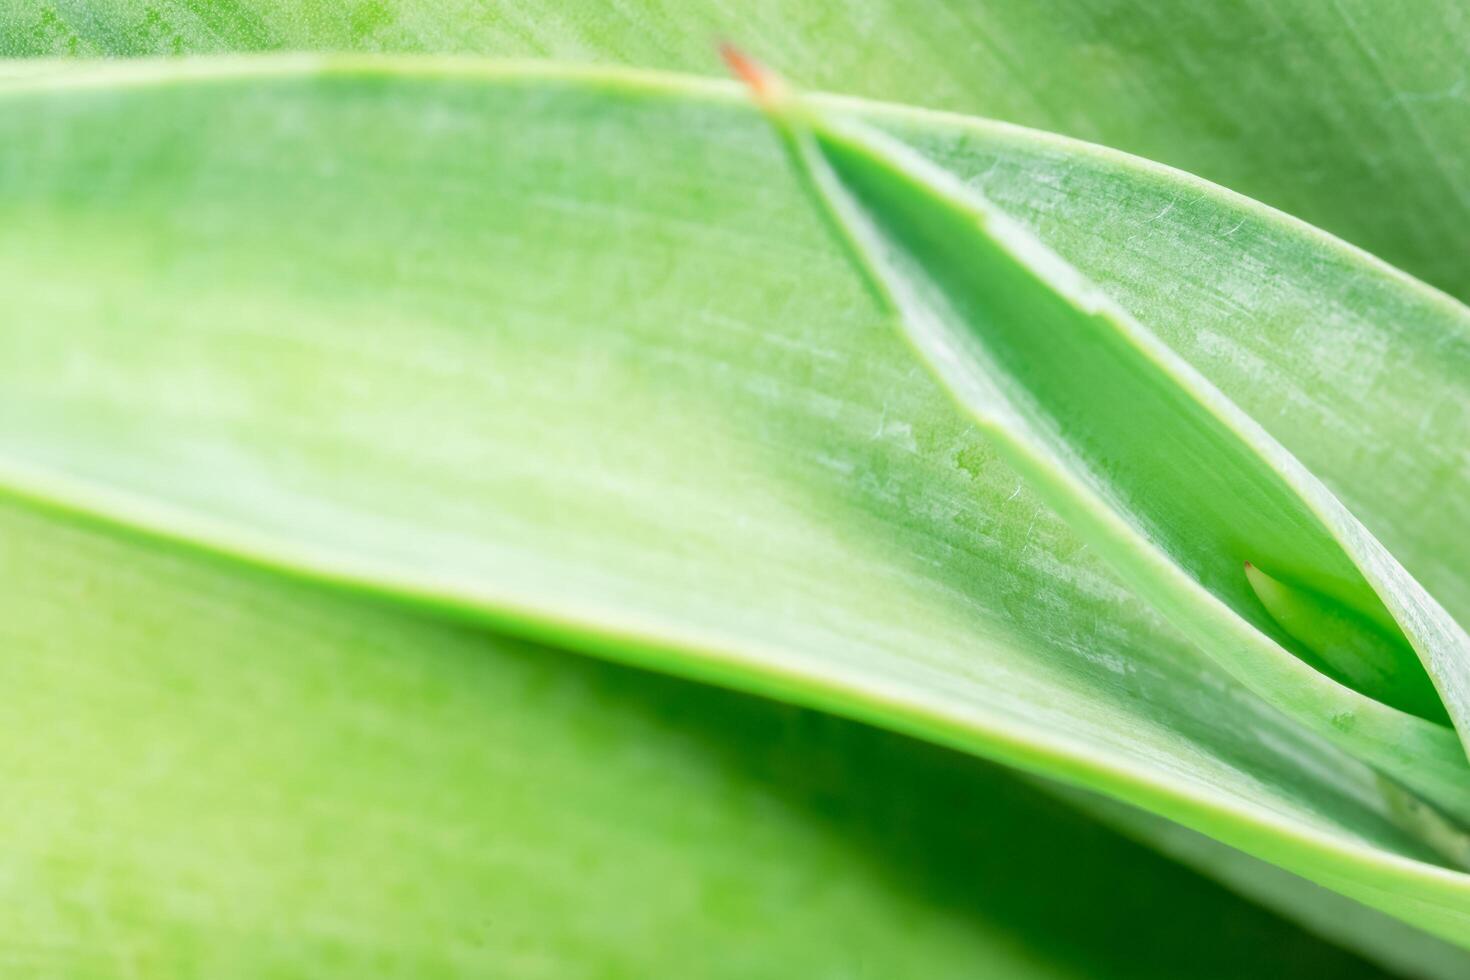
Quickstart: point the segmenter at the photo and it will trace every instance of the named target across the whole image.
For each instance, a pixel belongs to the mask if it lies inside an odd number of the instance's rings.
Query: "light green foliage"
[[[1298,461],[1144,327],[1023,226],[903,145],[866,126],[835,120],[788,95],[766,91],[775,84],[756,72],[751,78],[796,162],[924,362],[1030,486],[1187,637],[1269,703],[1462,818],[1470,817],[1470,768],[1447,722],[1470,710],[1470,639]],[[1333,659],[1379,657],[1351,674],[1361,685],[1347,688],[1291,656],[1239,573],[1243,554],[1263,555],[1325,593],[1325,604],[1346,610],[1326,625],[1327,611],[1288,617],[1310,636],[1328,629]]]
[[[0,937],[67,936],[67,948],[23,962],[33,974],[663,976],[1318,976],[1373,969],[1056,804],[1054,795],[1388,968],[1419,976],[1463,976],[1470,923],[1470,842],[1450,814],[1465,812],[1465,757],[1445,717],[1464,711],[1454,620],[1469,615],[1470,310],[1331,237],[1198,179],[1111,151],[1008,125],[842,98],[813,97],[813,112],[862,141],[837,169],[912,273],[941,286],[956,324],[1017,330],[1047,294],[977,288],[1010,276],[970,240],[915,250],[944,208],[926,187],[861,175],[872,139],[1041,241],[1260,432],[1179,452],[1202,428],[1165,412],[1132,419],[1118,377],[1100,369],[1070,404],[1076,371],[1046,372],[1043,344],[981,376],[1044,404],[1023,435],[1088,458],[1131,523],[1130,554],[1155,550],[1186,572],[1194,626],[1097,542],[1006,443],[968,416],[907,345],[895,317],[758,113],[731,84],[621,70],[444,59],[285,56],[122,64],[10,63],[0,88],[0,253],[0,481],[10,496],[0,553],[13,737],[0,758],[31,805],[10,813],[0,895],[28,911]],[[126,53],[306,46],[576,54],[690,66],[699,7],[615,29],[611,13],[532,18],[529,8],[282,8],[213,4],[10,9],[11,53]],[[1243,559],[1326,592],[1386,633],[1409,694],[1373,675],[1319,674],[1341,647],[1250,586]],[[1334,185],[1273,168],[1271,194],[1399,255],[1437,255],[1454,222],[1403,225],[1391,194],[1355,214],[1335,206],[1364,186],[1352,157]],[[916,38],[875,7],[894,44],[876,57],[871,91],[975,109],[975,78],[935,83],[942,61],[919,58],[907,75],[883,60],[967,36]],[[754,19],[778,58],[810,50],[835,21]],[[1255,143],[1228,139],[1200,170],[1229,175]],[[808,69],[838,87],[860,76],[849,52]],[[1223,624],[1254,651],[1255,674],[1210,629]],[[977,755],[1029,771],[1041,793],[973,759]],[[1307,126],[1294,154],[1346,145]],[[570,650],[682,676],[681,681],[578,659]],[[1414,646],[1448,695],[1426,702]],[[1279,449],[1314,489],[1251,453]],[[1198,162],[1188,125],[1163,158]],[[1369,185],[1412,167],[1387,150]]]
[[[593,978],[901,975],[1014,978],[1232,977],[1290,966],[1288,976],[1376,977],[1380,973],[974,760],[835,719],[618,668],[284,582],[6,505],[0,509],[0,637],[5,731],[0,757],[11,800],[1,819],[0,948],[9,977],[444,977]],[[1117,941],[1167,902],[1180,931],[1136,942]],[[1439,950],[1439,975],[1458,962]]]

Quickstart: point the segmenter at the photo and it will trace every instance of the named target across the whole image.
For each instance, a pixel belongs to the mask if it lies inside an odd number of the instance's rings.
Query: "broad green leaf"
[[[1104,143],[1205,176],[1326,228],[1463,297],[1470,296],[1470,127],[1465,121],[1470,92],[1465,53],[1470,37],[1470,14],[1459,0],[1418,0],[1397,4],[1357,0],[1204,0],[1148,4],[1127,0],[748,0],[737,5],[716,0],[508,0],[478,3],[417,0],[8,0],[0,5],[0,55],[136,55],[277,50],[443,53],[543,57],[721,74],[713,43],[733,37],[804,86],[998,118]]]
[[[306,578],[331,581],[536,637],[869,720],[1127,799],[1454,940],[1470,921],[1470,877],[1437,866],[1420,807],[1363,765],[1245,692],[1121,584],[1017,478],[914,359],[833,240],[758,117],[729,87],[661,77],[478,65],[247,60],[78,70],[8,83],[0,129],[0,264],[11,312],[0,338],[0,445],[11,490]],[[1470,609],[1470,582],[1453,534],[1470,501],[1462,435],[1470,332],[1463,308],[1319,234],[1197,181],[1116,154],[1005,126],[848,103],[983,189],[1090,276],[1304,460],[1451,611]]]
[[[902,976],[1020,980],[1271,976],[1372,978],[1386,975],[1097,826],[979,761],[842,721],[517,643],[60,521],[8,503],[0,507],[0,682],[5,690],[0,761],[10,803],[0,817],[0,954],[7,977],[338,977],[697,978]],[[1397,942],[1418,975],[1457,978],[1468,959],[1424,937]],[[1120,943],[1166,906],[1173,929]]]
[[[736,52],[730,58],[773,120],[795,162],[921,357],[1007,460],[1074,529],[1187,636],[1271,704],[1444,807],[1460,822],[1470,821],[1470,769],[1448,719],[1470,734],[1470,638],[1316,478],[1255,422],[1127,312],[1009,215],[898,141],[809,107],[764,70]],[[1260,573],[1253,561],[1285,573],[1294,584]]]

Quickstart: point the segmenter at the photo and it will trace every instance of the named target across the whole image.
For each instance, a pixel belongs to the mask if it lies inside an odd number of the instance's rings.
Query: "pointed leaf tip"
[[[722,42],[719,46],[719,54],[733,75],[747,85],[756,101],[765,107],[770,107],[781,101],[784,95],[784,86],[780,78],[736,46],[728,42]]]

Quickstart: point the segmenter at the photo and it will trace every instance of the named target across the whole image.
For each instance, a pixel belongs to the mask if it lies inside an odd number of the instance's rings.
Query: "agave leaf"
[[[6,690],[0,760],[12,804],[0,816],[0,946],[9,976],[297,977],[302,976],[588,978],[906,975],[1027,980],[1200,976],[1378,977],[1384,974],[1097,826],[979,761],[843,721],[545,650],[75,525],[8,503],[0,507],[0,681]],[[1451,980],[1464,972],[1467,957],[1421,936],[1394,942],[1419,973]],[[1176,929],[1143,942],[1119,943],[1164,900]]]
[[[1158,5],[1095,0],[968,0],[963,5],[930,0],[754,0],[736,5],[712,0],[592,0],[475,4],[420,0],[230,0],[14,0],[0,7],[0,55],[136,55],[278,50],[451,53],[616,62],[645,67],[719,74],[713,40],[733,36],[763,54],[801,85],[998,118],[1110,145],[1205,176],[1327,228],[1462,297],[1469,296],[1470,128],[1463,123],[1470,90],[1464,56],[1470,17],[1458,0],[1418,0],[1403,10],[1364,0],[1288,4],[1218,0]]]
[[[1362,765],[1244,692],[1115,579],[989,449],[911,356],[815,215],[757,116],[729,87],[639,75],[429,62],[319,64],[298,59],[120,67],[11,82],[4,93],[0,255],[12,315],[0,337],[0,445],[10,490],[303,577],[339,583],[587,650],[831,709],[1084,785],[1147,807],[1448,937],[1464,940],[1470,878],[1437,866],[1413,802]],[[1012,128],[867,106],[873,117],[970,174],[986,174],[987,188],[1108,289],[1154,294],[1126,304],[1325,477],[1447,606],[1470,598],[1463,565],[1447,546],[1468,475],[1453,448],[1464,394],[1465,310],[1330,239],[1196,181],[1113,154]],[[1301,344],[1254,346],[1241,392],[1241,344],[1328,324],[1355,356],[1302,364]],[[1236,289],[1265,254],[1277,262],[1272,290]],[[1429,516],[1405,507],[1427,485],[1451,502]],[[1354,442],[1322,440],[1322,415],[1358,428]],[[1391,458],[1408,483],[1386,486],[1374,477]],[[1141,223],[1151,230],[1124,248],[1102,247]]]
[[[1470,734],[1470,638],[1316,478],[1271,436],[1133,317],[1008,214],[896,140],[867,127],[814,111],[742,55],[731,54],[788,144],[793,158],[924,361],[1008,460],[1070,524],[1183,632],[1257,693],[1301,722],[1441,805],[1460,821],[1470,821],[1470,772],[1444,711]],[[1289,651],[1301,643],[1337,680]],[[1260,573],[1252,561],[1286,572],[1297,586]]]

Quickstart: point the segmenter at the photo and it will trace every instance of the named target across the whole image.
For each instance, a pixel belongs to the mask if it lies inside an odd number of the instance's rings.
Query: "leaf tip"
[[[755,100],[764,108],[770,109],[785,101],[786,89],[780,78],[737,46],[727,41],[719,44],[719,54],[732,74],[749,88]]]

